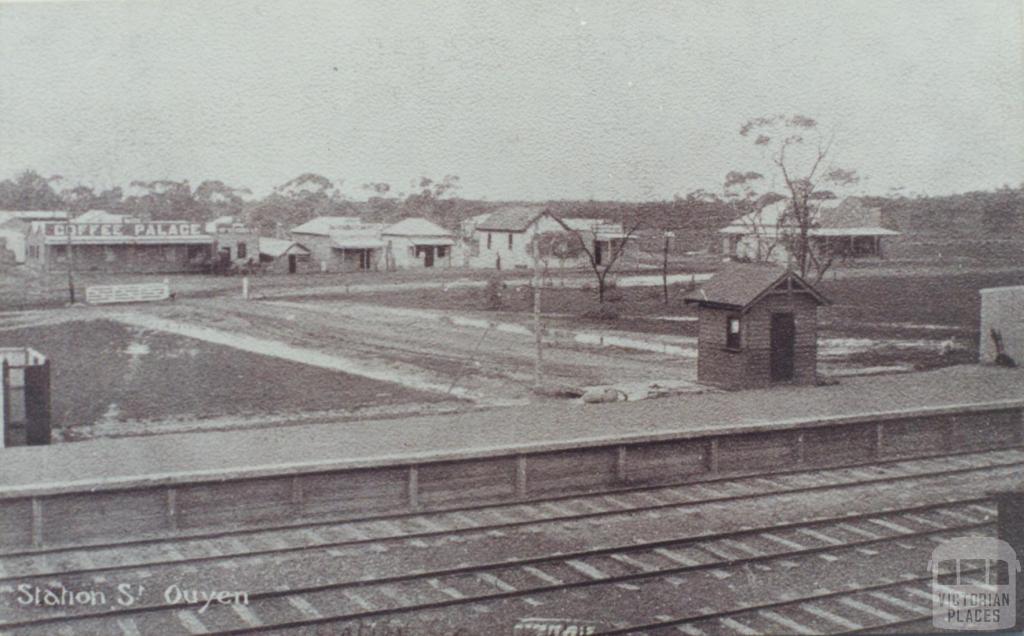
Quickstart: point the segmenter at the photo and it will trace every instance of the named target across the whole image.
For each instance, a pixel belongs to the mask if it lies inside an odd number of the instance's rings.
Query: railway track
[[[158,595],[131,607],[78,605],[53,611],[16,607],[16,617],[0,620],[0,630],[13,633],[239,633],[326,628],[325,634],[344,630],[345,626],[427,621],[433,630],[458,629],[451,616],[479,615],[490,621],[500,614],[552,603],[541,599],[586,589],[614,597],[626,590],[705,575],[715,577],[749,576],[750,568],[780,569],[779,563],[810,559],[815,563],[850,557],[877,559],[887,552],[905,553],[912,542],[917,552],[958,533],[991,533],[995,510],[984,496],[951,498],[941,484],[961,477],[998,479],[1019,472],[1024,452],[1003,451],[953,457],[895,462],[882,466],[807,472],[651,489],[542,502],[362,521],[252,533],[242,542],[237,535],[160,543],[138,543],[117,559],[111,546],[19,555],[1,559],[6,584],[82,589],[108,582],[178,590],[213,578],[222,590],[231,584],[258,579],[260,569],[292,571],[276,582],[263,580],[241,603],[200,607]],[[912,505],[896,496],[885,506],[842,506],[830,514],[802,515],[729,528],[714,519],[734,509],[744,517],[740,504],[768,510],[802,496],[861,500],[884,482],[895,492],[917,491],[925,502]],[[608,629],[677,629],[682,633],[693,620],[718,620],[713,612],[703,618],[663,615],[654,623],[619,626],[608,620]],[[600,528],[639,519],[649,523],[642,537],[601,536]],[[495,558],[494,548],[518,537],[540,544],[536,550],[511,548],[512,559]],[[785,618],[796,600],[790,599],[775,609],[755,608],[748,611],[771,611]],[[680,528],[699,514],[708,517],[704,528]],[[433,560],[423,557],[441,546],[451,552]],[[338,573],[320,562],[333,559],[347,571]],[[233,541],[235,550],[222,552],[217,541]],[[472,545],[482,541],[477,551],[460,551],[460,544]],[[587,540],[574,542],[557,533],[581,535]],[[335,530],[347,538],[330,541]]]
[[[624,512],[640,513],[687,504],[718,503],[782,493],[807,493],[828,489],[905,481],[937,476],[964,474],[980,469],[1024,466],[1024,448],[914,459],[894,460],[817,470],[782,471],[768,475],[725,478],[652,487],[646,486],[606,490],[596,494],[543,497],[527,501],[451,508],[429,512],[379,515],[353,519],[328,519],[290,524],[140,539],[126,538],[114,542],[40,548],[0,553],[0,583],[29,576],[92,574],[129,567],[183,563],[197,564],[233,556],[267,556],[319,547],[336,548],[398,538],[420,538],[485,529],[509,529],[541,522],[577,520]]]

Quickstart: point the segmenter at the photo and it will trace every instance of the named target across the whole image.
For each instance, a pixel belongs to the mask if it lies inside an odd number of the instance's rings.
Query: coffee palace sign
[[[110,237],[122,236],[127,237],[165,237],[188,236],[204,236],[203,228],[201,224],[182,222],[152,222],[148,223],[44,223],[42,233],[46,236],[64,236],[99,237],[103,236]]]

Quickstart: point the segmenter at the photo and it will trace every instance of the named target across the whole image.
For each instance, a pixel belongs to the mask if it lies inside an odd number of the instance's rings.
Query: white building
[[[385,266],[387,270],[400,269],[441,267],[450,268],[453,264],[453,248],[455,244],[455,236],[443,228],[423,218],[406,218],[383,229],[381,233],[381,239],[385,246]]]
[[[882,240],[900,234],[883,216],[881,209],[867,206],[859,198],[849,197],[841,201],[823,200],[813,213],[808,236],[816,248],[840,258],[882,257],[884,253]],[[784,264],[791,258],[786,246],[787,238],[799,234],[799,228],[792,218],[788,200],[784,199],[737,219],[720,231],[723,235],[723,254],[740,260],[767,261]]]
[[[593,255],[598,265],[604,265],[627,237],[622,226],[597,219],[563,219],[564,227],[545,207],[517,206],[497,210],[481,220],[474,219],[475,225],[472,236],[473,254],[469,259],[471,267],[499,269],[533,267],[532,244],[537,236],[550,233],[560,233],[570,235],[577,232]],[[584,252],[573,258],[560,264],[570,268],[589,263],[589,258]]]
[[[70,214],[66,211],[17,211],[5,210],[0,212],[0,263],[11,258],[15,264],[24,264],[26,260],[26,238],[33,222],[46,221],[66,221]]]

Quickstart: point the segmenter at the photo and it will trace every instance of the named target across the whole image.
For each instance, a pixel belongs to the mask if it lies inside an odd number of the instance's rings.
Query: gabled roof
[[[830,304],[830,301],[794,272],[775,265],[759,263],[755,264],[732,264],[716,274],[700,288],[684,296],[684,302],[746,311],[764,296],[778,287],[787,288],[791,286],[793,290],[811,295],[819,304]]]
[[[309,254],[309,251],[303,246],[297,242],[281,239],[265,237],[259,237],[258,244],[259,252],[273,258],[278,258],[288,253],[303,254]]]
[[[491,213],[487,218],[476,225],[476,230],[489,231],[523,232],[538,218],[547,212],[546,208],[539,206],[513,206],[499,209]]]
[[[397,236],[436,237],[451,237],[452,233],[424,218],[416,217],[404,219],[384,228],[382,235]]]
[[[880,208],[867,206],[859,197],[848,197],[840,201],[834,200],[821,201],[817,218],[813,219],[816,225],[809,230],[810,236],[893,236],[901,234],[884,219]],[[766,236],[774,236],[779,227],[796,227],[787,219],[789,208],[789,199],[782,199],[766,206],[759,212],[751,212],[737,219],[720,231],[720,233],[746,235],[756,228],[759,234]]]
[[[319,216],[291,229],[291,233],[296,233],[327,236],[333,232],[342,231],[353,227],[362,225],[360,217],[324,216]]]

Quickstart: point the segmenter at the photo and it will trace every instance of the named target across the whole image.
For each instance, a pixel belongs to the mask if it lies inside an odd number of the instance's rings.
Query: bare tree
[[[550,214],[551,218],[555,220],[570,236],[574,238],[580,249],[587,257],[586,261],[591,268],[597,280],[599,303],[604,302],[607,279],[609,273],[624,253],[630,240],[643,224],[641,217],[637,215],[628,219],[624,218],[621,226],[622,230],[617,237],[608,237],[609,252],[606,258],[602,251],[599,259],[597,244],[599,240],[600,221],[595,220],[592,226],[586,230],[572,228],[556,215]]]
[[[561,231],[539,233],[535,239],[537,243],[538,257],[543,267],[543,276],[550,281],[549,267],[552,260],[557,260],[559,267],[559,277],[564,286],[564,272],[566,263],[578,259],[583,253],[578,240],[573,236]]]
[[[815,119],[800,115],[776,115],[752,119],[741,127],[740,136],[753,138],[755,145],[765,149],[769,162],[781,178],[784,189],[782,196],[787,202],[785,212],[779,215],[778,228],[779,241],[788,251],[793,264],[803,277],[814,271],[817,280],[821,279],[833,262],[833,255],[825,242],[814,242],[811,231],[819,225],[822,200],[836,196],[824,187],[843,187],[857,182],[858,178],[855,172],[832,165],[828,162],[834,135],[823,136]]]

